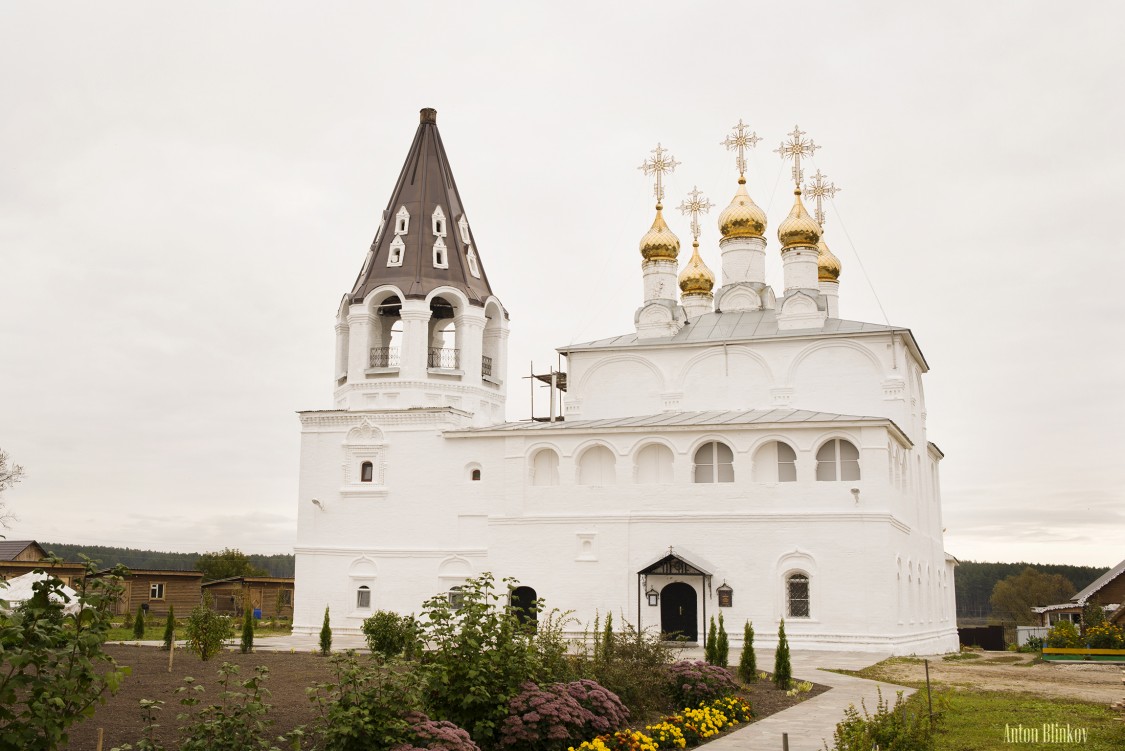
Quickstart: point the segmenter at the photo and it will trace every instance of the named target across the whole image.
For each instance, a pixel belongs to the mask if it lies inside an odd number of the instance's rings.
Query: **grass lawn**
[[[259,621],[255,630],[255,638],[287,635],[291,633],[292,625],[290,621]],[[146,623],[144,640],[153,640],[162,641],[164,637],[165,621],[161,618],[155,618]],[[135,641],[132,628],[126,628],[118,625],[111,629],[107,638],[108,641]],[[176,634],[176,639],[183,639],[186,626],[184,621],[177,619]],[[241,632],[241,620],[234,623],[234,638],[239,639]]]

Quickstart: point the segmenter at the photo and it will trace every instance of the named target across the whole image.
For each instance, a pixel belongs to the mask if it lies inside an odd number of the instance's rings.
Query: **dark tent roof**
[[[383,222],[371,246],[371,252],[351,292],[352,302],[359,302],[373,289],[387,284],[399,287],[407,298],[422,299],[437,287],[450,286],[460,290],[474,303],[480,305],[492,294],[470,226],[463,232],[461,220],[467,219],[436,124],[436,110],[422,109],[417,131],[404,165],[383,215]],[[443,241],[447,249],[448,268],[436,268],[433,260],[434,246],[439,237],[434,233],[433,216],[438,206],[445,216]],[[400,265],[388,266],[392,244],[399,236],[404,246]],[[396,217],[403,207],[410,214],[406,233],[396,233]],[[470,247],[476,256],[478,276],[473,275],[468,255]]]

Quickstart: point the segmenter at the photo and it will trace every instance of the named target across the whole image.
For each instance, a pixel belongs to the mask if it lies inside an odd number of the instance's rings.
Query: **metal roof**
[[[793,409],[772,409],[768,410],[724,411],[670,411],[652,415],[586,420],[569,420],[553,422],[533,422],[527,421],[503,423],[493,426],[446,431],[446,435],[465,433],[567,430],[568,431],[588,431],[621,428],[729,427],[771,424],[792,424],[836,422],[861,422],[894,423],[886,417],[842,415],[833,413]]]
[[[706,313],[690,321],[673,336],[639,339],[636,332],[583,343],[573,344],[558,348],[562,353],[636,346],[646,347],[683,344],[762,340],[788,338],[803,338],[811,336],[866,334],[884,332],[904,332],[926,370],[925,360],[910,330],[904,327],[828,318],[819,326],[807,329],[785,330],[778,329],[777,312],[771,309]]]
[[[381,285],[395,285],[409,298],[420,299],[439,286],[451,286],[464,292],[471,301],[481,305],[492,293],[470,225],[466,242],[458,225],[465,213],[436,124],[436,110],[426,108],[421,111],[418,129],[383,216],[383,223],[371,246],[372,253],[356,281],[351,293],[354,302],[359,302],[372,290]],[[433,212],[439,205],[445,217],[445,234],[448,268],[434,268],[433,249],[436,239],[432,223]],[[389,248],[397,235],[405,245],[400,266],[388,266]],[[410,215],[406,234],[395,235],[396,215],[404,206]],[[470,244],[477,256],[479,279],[470,272],[466,254]]]
[[[1106,585],[1125,572],[1125,560],[1123,560],[1073,597],[1072,601],[1081,604],[1085,604],[1089,597],[1095,594]]]
[[[35,540],[15,540],[11,541],[5,540],[0,540],[0,561],[14,561],[18,555],[31,545],[39,545]]]

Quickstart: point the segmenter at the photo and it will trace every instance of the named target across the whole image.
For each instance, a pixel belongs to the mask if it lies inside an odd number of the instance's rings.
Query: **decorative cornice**
[[[486,558],[488,551],[482,548],[380,548],[373,547],[362,548],[325,545],[321,546],[294,546],[294,554],[306,554],[349,556],[369,556],[379,558],[414,558],[418,557],[433,558],[445,558],[451,556],[462,556],[468,558]]]
[[[853,511],[804,513],[757,511],[753,512],[701,512],[661,513],[651,512],[616,514],[533,515],[512,517],[500,516],[489,516],[489,524],[501,526],[512,525],[525,525],[529,523],[547,524],[614,523],[625,524],[642,522],[647,523],[673,522],[687,524],[702,524],[752,522],[784,523],[816,521],[823,522],[878,522],[888,524],[905,533],[910,533],[910,527],[889,512],[857,512]]]

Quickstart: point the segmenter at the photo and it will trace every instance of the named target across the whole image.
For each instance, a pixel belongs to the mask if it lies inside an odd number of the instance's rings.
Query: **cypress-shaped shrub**
[[[715,659],[714,663],[720,667],[727,668],[729,661],[729,638],[725,628],[723,613],[720,612],[718,618],[718,635],[716,641]]]
[[[775,656],[775,662],[773,680],[778,687],[784,690],[789,690],[792,678],[792,673],[789,648],[784,628],[784,619],[782,618],[779,626],[778,637],[778,644]]]
[[[753,645],[754,633],[752,622],[748,620],[745,624],[744,631],[743,647],[739,662],[738,673],[743,682],[752,683],[757,681],[757,673],[756,658]]]
[[[243,654],[252,652],[254,639],[254,624],[253,615],[249,604],[247,604],[244,613],[242,627],[240,649]]]
[[[715,619],[713,615],[710,620],[708,632],[705,643],[704,650],[704,659],[707,664],[717,664],[717,633]]]
[[[331,653],[332,637],[332,633],[330,623],[329,606],[326,605],[322,627],[319,637],[319,641],[320,651],[322,655],[327,655]]]
[[[144,611],[143,604],[139,605],[133,623],[133,638],[139,640],[144,638],[145,626],[145,612]]]
[[[163,648],[170,651],[175,637],[175,620],[173,606],[169,605],[163,637]]]

